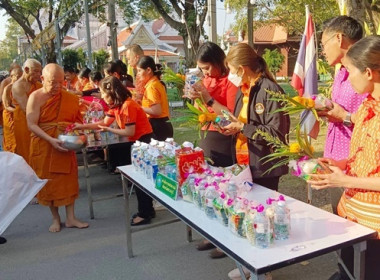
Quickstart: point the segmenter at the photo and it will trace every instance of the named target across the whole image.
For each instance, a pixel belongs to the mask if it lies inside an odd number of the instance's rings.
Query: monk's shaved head
[[[46,65],[43,69],[42,73],[43,87],[45,92],[50,94],[53,95],[60,93],[63,86],[64,78],[64,69],[57,64],[51,63]]]
[[[30,68],[34,67],[38,66],[36,67],[41,67],[41,63],[37,60],[35,59],[30,59],[32,58],[28,59],[24,62],[23,67],[24,70],[26,67]]]
[[[50,75],[54,77],[58,77],[60,76],[64,77],[64,71],[62,67],[57,64],[53,63],[49,63],[51,64],[47,64],[43,69],[42,74],[43,77],[46,77]]]

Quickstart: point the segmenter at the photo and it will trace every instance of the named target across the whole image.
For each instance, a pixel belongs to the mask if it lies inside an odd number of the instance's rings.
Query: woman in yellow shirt
[[[147,115],[151,124],[157,140],[163,141],[167,138],[173,138],[173,127],[169,121],[169,106],[165,84],[159,79],[161,72],[155,63],[152,57],[148,56],[142,56],[137,63],[137,79],[139,79],[145,88],[142,100],[142,105],[143,109]]]

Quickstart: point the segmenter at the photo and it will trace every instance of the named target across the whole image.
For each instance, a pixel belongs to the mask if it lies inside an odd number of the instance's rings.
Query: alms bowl
[[[63,141],[63,143],[62,147],[63,147],[69,150],[78,151],[85,147],[87,143],[87,136],[83,134],[79,135],[68,135],[60,134],[58,137],[59,140]]]

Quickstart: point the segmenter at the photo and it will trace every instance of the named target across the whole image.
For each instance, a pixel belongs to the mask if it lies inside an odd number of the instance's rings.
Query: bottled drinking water
[[[227,194],[228,198],[235,199],[237,196],[237,187],[235,183],[231,179],[228,184],[227,190]]]
[[[285,201],[281,200],[282,201],[278,201],[276,206],[274,209],[274,235],[276,240],[285,240],[289,238],[290,228],[290,215],[289,210],[286,205]]]
[[[259,248],[265,248],[269,247],[270,243],[270,236],[269,221],[265,214],[264,209],[264,207],[260,208],[262,209],[257,209],[257,213],[254,219],[255,226],[255,246]]]
[[[151,157],[149,152],[148,150],[145,154],[144,159],[144,172],[147,179],[152,179],[152,172]]]
[[[214,211],[213,201],[218,195],[218,193],[213,186],[210,186],[206,189],[205,194],[205,206],[204,204],[206,214],[209,218],[214,219],[216,218],[215,209]]]
[[[138,171],[139,167],[139,159],[140,147],[140,143],[141,142],[137,141],[132,145],[131,150],[131,163],[134,167],[134,170],[137,171]]]
[[[152,158],[151,159],[152,175],[153,182],[155,182],[156,176],[157,178],[157,174],[159,170],[159,169],[157,161],[157,157],[153,154]],[[158,154],[158,151],[157,152]]]

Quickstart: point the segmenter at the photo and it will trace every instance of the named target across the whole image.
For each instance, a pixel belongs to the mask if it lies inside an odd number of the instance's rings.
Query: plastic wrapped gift
[[[233,206],[229,208],[229,221],[228,226],[233,233],[238,236],[242,237],[246,237],[246,233],[243,225],[244,219],[246,215],[248,200],[244,199],[246,200],[237,200]]]
[[[293,160],[289,162],[289,167],[293,170],[292,174],[305,180],[309,180],[311,178],[310,174],[326,174],[331,173],[331,170],[327,166],[320,162],[319,162],[315,159],[310,159],[309,157],[305,156],[297,160]]]
[[[243,222],[244,228],[246,235],[247,239],[249,240],[250,244],[255,245],[255,236],[254,219],[256,214],[253,208],[247,214]]]
[[[331,100],[326,97],[325,96],[320,94],[321,95],[316,96],[315,100],[315,106],[314,108],[319,111],[332,110],[334,106]]]
[[[215,213],[217,220],[223,224],[224,226],[228,226],[228,212],[224,205],[225,205],[226,195],[222,192],[221,192],[219,197],[215,198],[213,202],[213,206],[215,211]]]

